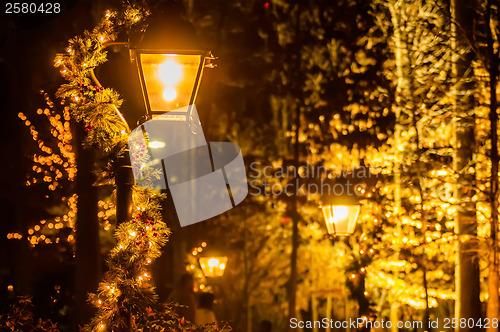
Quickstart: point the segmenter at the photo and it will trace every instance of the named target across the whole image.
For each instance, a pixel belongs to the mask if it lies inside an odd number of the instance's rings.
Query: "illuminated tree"
[[[490,272],[489,317],[495,317],[497,248],[495,212],[496,165],[495,132],[496,98],[489,91],[496,90],[497,67],[495,2],[476,2],[477,13],[457,1],[455,13],[446,1],[388,1],[370,2],[345,1],[340,3],[272,1],[246,5],[239,3],[233,6],[217,2],[223,12],[239,18],[249,16],[247,29],[235,30],[227,16],[208,11],[209,20],[200,20],[200,29],[227,53],[225,57],[248,64],[249,73],[237,73],[221,79],[235,97],[238,113],[223,112],[219,122],[231,140],[238,140],[245,154],[277,167],[291,164],[294,136],[297,132],[302,163],[340,169],[370,166],[380,182],[366,194],[357,234],[347,241],[334,240],[332,246],[316,238],[327,253],[345,242],[345,257],[340,264],[348,277],[354,275],[351,291],[362,307],[367,302],[357,293],[362,283],[379,317],[391,316],[393,322],[410,316],[424,320],[439,307],[452,316],[450,305],[458,294],[457,307],[465,309],[455,317],[479,317],[479,294],[483,300],[486,293],[479,293],[479,282],[487,276],[478,274],[478,263]],[[307,241],[302,236],[314,234],[314,224],[321,219],[307,216],[300,223],[300,242],[299,257],[315,257],[314,241]],[[299,292],[308,292],[308,283],[315,278],[310,271],[300,271]],[[474,29],[469,28],[468,14],[477,16]],[[255,107],[265,111],[266,119],[260,122]],[[217,35],[215,28],[227,26],[227,34]],[[248,45],[230,44],[233,40],[251,40]],[[216,104],[218,117],[225,104]],[[275,183],[286,184],[286,179],[274,179]],[[251,102],[245,102],[245,94],[252,95]],[[190,12],[197,14],[197,7],[192,5]],[[271,148],[266,141],[279,142]],[[294,121],[300,113],[301,125]]]
[[[277,169],[293,165],[294,136],[298,131],[299,159],[300,165],[319,165],[339,171],[343,168],[353,168],[361,165],[371,144],[379,145],[385,140],[393,117],[388,110],[388,82],[382,75],[384,36],[365,37],[373,28],[373,22],[368,13],[370,6],[364,2],[350,1],[334,4],[324,1],[314,3],[269,1],[233,5],[218,3],[225,14],[219,17],[212,9],[205,11],[195,6],[192,11],[200,17],[208,17],[213,24],[200,27],[201,35],[213,40],[212,48],[218,46],[217,52],[229,68],[238,66],[247,68],[222,77],[220,81],[227,89],[224,102],[215,104],[218,123],[224,130],[221,138],[237,141],[249,163],[254,161]],[[243,208],[229,220],[240,231],[230,232],[241,241],[245,233],[241,228],[241,219],[247,220],[247,226],[258,245],[250,243],[249,247],[255,246],[257,252],[248,254],[256,270],[268,271],[270,262],[279,261],[280,271],[288,267],[284,257],[290,252],[291,219],[297,219],[291,208],[291,200],[268,193],[263,195],[254,216],[246,217]],[[317,266],[314,277],[308,266],[311,257],[319,253],[321,247],[326,252],[336,252],[332,247],[348,249],[338,266],[344,266],[353,261],[352,271],[358,272],[362,268],[357,252],[356,237],[353,249],[340,243],[321,240],[324,235],[323,221],[316,202],[306,203],[304,195],[299,198],[298,209],[300,213],[297,279],[297,309],[308,309],[311,292],[311,279],[327,280],[332,274],[344,277],[344,272],[335,273],[333,265],[329,272],[321,273],[321,265]],[[283,310],[286,305],[282,290],[284,272],[265,274],[279,290],[273,303],[276,311]],[[293,178],[280,176],[266,180],[279,189]],[[238,30],[227,17],[234,17],[248,28]],[[216,35],[213,29],[222,26],[227,29],[226,34]],[[265,252],[278,260],[260,259],[260,254]],[[276,236],[287,236],[287,240],[268,242]],[[366,303],[366,298],[362,292],[359,302]],[[260,178],[257,186],[263,187],[264,178]],[[264,231],[264,234],[252,233],[254,229]],[[288,293],[292,292],[290,285],[285,285]],[[193,18],[194,24],[202,22]],[[317,239],[322,245],[315,245]],[[281,219],[289,221],[281,224]]]
[[[63,192],[61,200],[63,207],[51,207],[55,211],[63,210],[63,213],[48,220],[42,219],[39,223],[28,230],[29,236],[28,240],[32,246],[40,242],[49,243],[58,243],[62,239],[58,236],[62,229],[70,229],[70,234],[65,230],[63,241],[74,244],[74,234],[73,230],[75,222],[77,196],[73,192],[73,185],[77,170],[75,158],[73,137],[70,126],[70,117],[68,108],[64,108],[61,113],[57,110],[47,93],[43,92],[48,108],[37,110],[37,114],[46,118],[50,126],[50,137],[44,136],[44,128],[41,134],[39,129],[23,113],[19,113],[19,117],[29,129],[33,140],[37,143],[39,152],[32,156],[32,171],[24,185],[33,186],[43,183],[51,193],[58,191]],[[44,196],[49,199],[49,194]]]
[[[45,189],[57,195],[45,195],[46,199],[53,198],[57,199],[62,195],[60,199],[61,204],[48,208],[51,215],[58,214],[52,217],[40,220],[37,224],[27,230],[28,240],[32,246],[42,242],[46,244],[57,243],[61,242],[60,233],[64,234],[63,240],[74,246],[74,231],[77,208],[77,196],[74,192],[74,182],[77,172],[75,153],[75,141],[71,131],[69,109],[64,107],[61,114],[55,106],[47,92],[43,92],[48,108],[37,110],[37,115],[48,120],[50,136],[45,135],[46,129],[36,127],[33,123],[34,119],[30,119],[22,113],[17,114],[29,129],[31,137],[37,144],[39,151],[32,156],[32,164],[30,172],[25,183],[26,186],[45,185]],[[115,208],[110,196],[98,201],[99,211],[98,215],[102,229],[106,231],[111,229],[111,220],[115,214]],[[10,234],[13,239],[14,234]],[[20,233],[16,236],[20,238]]]
[[[381,188],[384,222],[394,229],[383,236],[381,246],[386,248],[369,269],[370,283],[392,291],[391,320],[394,324],[401,318],[398,314],[398,302],[420,309],[425,309],[422,321],[427,322],[429,309],[438,305],[440,300],[453,299],[452,285],[455,260],[445,253],[453,252],[456,240],[453,229],[455,224],[454,216],[463,204],[453,192],[453,188],[464,188],[466,184],[459,175],[469,171],[460,166],[458,170],[452,167],[452,160],[457,160],[454,119],[464,117],[466,105],[457,106],[453,97],[454,86],[450,79],[455,77],[452,64],[454,49],[450,41],[450,25],[435,2],[415,3],[400,1],[381,1],[375,3],[374,12],[377,16],[379,25],[386,33],[392,30],[390,48],[394,58],[389,58],[387,75],[395,84],[394,101],[392,109],[396,117],[396,124],[394,134],[389,141],[391,165],[389,171],[393,176],[393,182]],[[475,283],[469,276],[468,282],[470,287]],[[399,265],[400,272],[391,272]],[[460,77],[454,82],[462,82],[464,78]],[[467,272],[475,272],[470,266]]]

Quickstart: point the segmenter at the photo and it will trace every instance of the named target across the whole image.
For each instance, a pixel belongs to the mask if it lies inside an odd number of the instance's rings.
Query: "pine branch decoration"
[[[107,61],[107,52],[105,48],[106,44],[114,42],[121,31],[128,32],[142,25],[149,14],[149,10],[129,5],[123,12],[107,11],[100,23],[90,32],[85,30],[82,36],[77,36],[71,39],[65,53],[56,54],[54,66],[59,69],[61,74],[69,83],[63,84],[58,90],[56,95],[68,104],[71,114],[76,121],[84,123],[89,130],[85,142],[85,146],[97,146],[106,151],[112,150],[116,145],[126,142],[128,131],[127,125],[122,120],[118,114],[118,109],[122,103],[120,96],[114,89],[101,87],[92,80],[94,68]]]

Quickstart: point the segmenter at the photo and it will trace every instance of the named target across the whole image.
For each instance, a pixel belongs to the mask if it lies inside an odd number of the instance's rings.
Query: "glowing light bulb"
[[[170,101],[174,100],[177,96],[177,91],[175,88],[171,87],[167,87],[163,92],[163,97],[166,101]]]
[[[175,85],[182,79],[183,73],[182,66],[174,60],[170,59],[159,65],[158,70],[159,77],[162,82],[166,85]]]
[[[208,260],[208,264],[210,268],[213,268],[219,265],[219,260],[215,258],[212,258]]]
[[[347,206],[335,206],[334,211],[334,217],[335,221],[338,221],[346,219],[349,215],[349,210]]]

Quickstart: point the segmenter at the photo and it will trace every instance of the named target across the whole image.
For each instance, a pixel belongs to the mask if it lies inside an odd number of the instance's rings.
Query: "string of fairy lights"
[[[44,115],[49,122],[51,135],[57,140],[57,150],[48,146],[44,139],[39,136],[39,132],[36,127],[27,117],[24,113],[20,112],[18,116],[24,123],[29,128],[32,138],[38,145],[40,152],[33,155],[33,162],[32,171],[38,174],[43,174],[42,181],[48,183],[48,190],[55,191],[60,185],[59,181],[64,177],[67,181],[73,181],[77,173],[75,155],[73,148],[73,137],[70,126],[70,116],[68,107],[63,108],[62,115],[55,111],[53,103],[47,93],[42,92],[49,108],[41,109],[36,110],[38,115]],[[40,180],[37,175],[33,175],[26,180],[26,186],[36,183]]]
[[[29,132],[39,151],[31,156],[32,162],[31,172],[24,185],[28,187],[44,183],[49,191],[54,191],[70,184],[74,181],[77,171],[75,156],[73,149],[73,137],[70,126],[70,118],[69,109],[65,106],[60,113],[55,107],[54,103],[46,92],[42,90],[41,92],[48,108],[43,109],[39,108],[36,112],[38,116],[42,117],[48,122],[50,137],[44,137],[40,135],[40,131],[24,113],[20,112],[18,116],[29,129]],[[65,205],[66,213],[48,220],[43,218],[27,230],[27,239],[32,246],[39,244],[51,244],[63,241],[73,244],[74,240],[73,230],[62,239],[58,231],[64,228],[73,229],[75,224],[77,197],[76,193],[61,198],[61,203]],[[9,233],[6,238],[19,240],[24,237],[19,233]],[[44,196],[49,199],[49,194]],[[39,123],[40,119],[35,120]]]
[[[36,114],[46,120],[50,134],[47,138],[40,134],[40,130],[34,124],[24,113],[20,112],[18,116],[29,129],[29,133],[37,145],[39,151],[31,156],[32,164],[31,171],[25,183],[27,187],[44,184],[49,191],[55,191],[73,183],[77,172],[77,167],[73,147],[75,143],[70,126],[70,118],[69,107],[63,107],[60,113],[48,94],[42,90],[41,92],[48,108],[36,110]],[[75,237],[74,230],[77,211],[78,196],[74,193],[61,198],[61,203],[65,205],[66,212],[60,216],[56,216],[50,219],[42,219],[28,229],[26,238],[33,247],[39,244],[58,244],[62,240],[74,246]],[[113,218],[116,213],[116,208],[111,198],[98,200],[98,217],[102,228],[106,231],[111,229]],[[7,233],[7,239],[19,240],[23,239],[23,234],[18,232]],[[70,234],[64,234],[58,231],[70,228]],[[38,119],[34,122],[38,123],[42,120]],[[44,197],[49,198],[49,194]]]
[[[199,263],[198,259],[200,255],[207,247],[207,242],[203,241],[197,246],[193,248],[191,252],[187,256],[187,260],[185,270],[189,273],[193,275],[195,283],[194,288],[195,291],[211,291],[211,287],[207,284],[207,280],[203,273]]]

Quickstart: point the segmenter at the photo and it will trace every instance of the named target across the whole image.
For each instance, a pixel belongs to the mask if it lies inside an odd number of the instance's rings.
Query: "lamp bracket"
[[[205,57],[205,61],[204,66],[206,68],[213,68],[217,67],[217,63],[216,63],[219,58],[218,57],[214,57],[210,52],[209,55]]]

